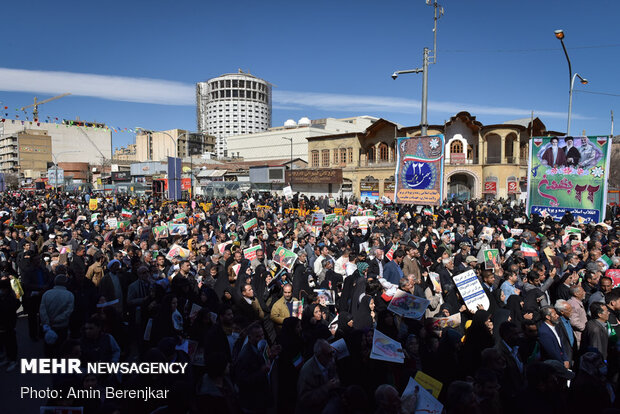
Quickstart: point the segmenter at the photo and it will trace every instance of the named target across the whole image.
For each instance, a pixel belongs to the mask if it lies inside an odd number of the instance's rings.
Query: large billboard
[[[608,136],[590,136],[586,137],[535,137],[531,140],[529,159],[527,208],[530,214],[546,215],[544,211],[559,221],[568,210],[576,217],[581,217],[587,222],[601,222],[604,218],[607,194],[607,180],[611,147],[611,141]]]
[[[433,205],[437,206],[441,204],[443,189],[443,178],[445,145],[443,135],[397,138],[397,157],[395,177],[395,202],[404,204]]]
[[[180,158],[172,157],[168,157],[167,173],[168,175],[168,198],[172,200],[180,200],[182,197],[181,176],[182,172],[182,163]]]

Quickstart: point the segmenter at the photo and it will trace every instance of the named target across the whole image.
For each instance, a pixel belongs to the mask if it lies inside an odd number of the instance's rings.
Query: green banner
[[[528,179],[528,213],[544,216],[550,215],[555,220],[560,220],[566,212],[571,212],[576,220],[580,217],[586,222],[601,222],[604,218],[607,194],[607,178],[609,171],[609,158],[611,154],[611,140],[606,136],[589,136],[587,137],[535,137],[531,139]]]

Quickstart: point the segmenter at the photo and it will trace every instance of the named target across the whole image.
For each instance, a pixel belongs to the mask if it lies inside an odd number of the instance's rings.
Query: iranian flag
[[[603,263],[603,271],[607,271],[613,264],[613,262],[608,256],[604,254],[597,261]]]
[[[532,246],[526,243],[522,243],[521,247],[521,251],[522,251],[525,257],[537,257],[538,255],[536,249]]]
[[[386,256],[388,260],[392,261],[393,259],[394,252],[398,249],[398,243],[397,243],[393,245],[387,253]]]
[[[433,212],[431,208],[429,207],[423,209],[423,214],[429,216],[433,215]]]
[[[132,212],[130,210],[126,209],[122,209],[121,217],[122,216],[124,218],[131,218],[132,216]]]

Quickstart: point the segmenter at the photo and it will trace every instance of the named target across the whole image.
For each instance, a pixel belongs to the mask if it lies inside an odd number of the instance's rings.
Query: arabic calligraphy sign
[[[435,136],[397,138],[397,159],[395,177],[395,203],[429,205],[440,205],[443,189],[443,174],[445,145],[443,135]]]
[[[295,169],[291,171],[287,170],[286,173],[286,182],[293,184],[327,184],[331,183],[338,184],[342,183],[342,169]]]
[[[611,140],[606,136],[590,136],[588,137],[535,137],[531,140],[528,179],[528,213],[543,215],[544,210],[556,220],[560,220],[568,210],[576,217],[580,217],[586,221],[601,222],[604,217],[607,193],[607,179],[611,149]]]

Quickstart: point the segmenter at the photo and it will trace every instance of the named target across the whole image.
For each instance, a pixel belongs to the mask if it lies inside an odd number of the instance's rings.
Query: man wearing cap
[[[63,344],[67,336],[70,318],[74,308],[74,296],[66,287],[68,281],[67,276],[59,273],[54,280],[54,285],[53,289],[47,291],[42,295],[39,311],[41,323],[46,331],[51,328],[56,334],[58,339],[53,343],[46,343],[46,350],[48,355],[55,356],[57,348]]]

